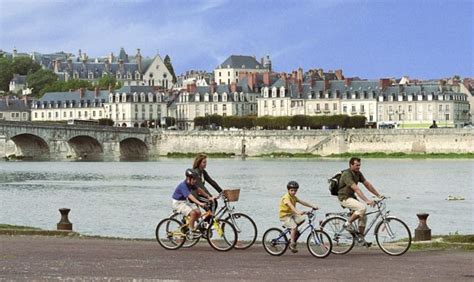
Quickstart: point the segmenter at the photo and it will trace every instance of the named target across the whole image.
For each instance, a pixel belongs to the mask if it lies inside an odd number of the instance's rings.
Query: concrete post
[[[427,241],[431,240],[431,230],[427,225],[427,217],[430,215],[426,213],[418,213],[417,216],[419,220],[419,224],[417,228],[415,230],[415,236],[414,241]]]
[[[57,230],[72,231],[72,224],[70,221],[69,223],[68,214],[70,211],[70,209],[66,208],[61,208],[59,210],[61,214],[61,219],[59,223],[57,225]]]

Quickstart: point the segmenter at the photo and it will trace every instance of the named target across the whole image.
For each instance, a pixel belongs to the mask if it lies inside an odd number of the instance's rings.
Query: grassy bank
[[[171,158],[195,158],[197,154],[198,153],[186,153],[175,152],[171,153],[168,153],[166,157]],[[214,158],[230,158],[235,157],[235,154],[233,153],[226,153],[222,152],[220,153],[204,153],[209,156],[207,157]]]
[[[447,250],[456,249],[468,251],[474,251],[474,235],[470,234],[471,235],[460,235],[456,234],[454,235],[442,235],[432,236],[432,241],[422,241],[412,242],[410,250]]]
[[[263,154],[259,155],[255,157],[268,158],[337,158],[348,159],[354,156],[365,158],[382,158],[405,159],[474,159],[474,153],[463,153],[459,154],[455,153],[429,153],[425,154],[415,153],[386,153],[382,152],[364,153],[356,152],[352,153],[334,154],[328,156],[324,156],[307,153],[297,153],[273,152],[275,153]]]

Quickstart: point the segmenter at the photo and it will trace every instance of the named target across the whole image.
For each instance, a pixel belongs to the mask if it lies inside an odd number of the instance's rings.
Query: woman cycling
[[[199,176],[197,180],[196,186],[200,188],[206,192],[212,198],[212,194],[206,189],[205,184],[206,182],[210,184],[218,193],[222,193],[222,188],[210,177],[206,170],[207,162],[207,155],[200,152],[196,157],[193,164],[193,169],[197,172]],[[212,204],[212,210],[215,211],[217,207],[217,202],[215,199]],[[206,201],[206,198],[199,195],[194,195],[200,200]]]

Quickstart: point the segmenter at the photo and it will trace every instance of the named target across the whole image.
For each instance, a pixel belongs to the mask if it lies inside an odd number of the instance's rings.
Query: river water
[[[149,162],[0,162],[0,223],[31,226],[54,230],[60,218],[59,208],[67,207],[71,209],[69,216],[74,230],[83,234],[132,238],[154,238],[154,232],[157,222],[171,213],[171,194],[178,183],[184,179],[183,173],[192,163],[191,159],[165,159]],[[417,213],[424,212],[429,213],[428,224],[434,234],[446,234],[451,233],[474,234],[473,195],[473,183],[474,160],[420,160],[398,159],[363,159],[361,170],[382,194],[389,196],[388,207],[392,213],[405,221],[413,232],[418,224]],[[257,223],[260,238],[266,228],[280,225],[278,219],[278,200],[286,191],[286,183],[290,180],[298,180],[300,187],[297,197],[322,207],[316,218],[322,219],[325,213],[341,210],[336,198],[329,194],[326,180],[336,172],[347,167],[347,160],[295,159],[212,159],[208,159],[208,172],[222,187],[241,188],[240,200],[234,204],[238,210],[251,215]],[[462,197],[466,200],[446,200],[450,196]]]

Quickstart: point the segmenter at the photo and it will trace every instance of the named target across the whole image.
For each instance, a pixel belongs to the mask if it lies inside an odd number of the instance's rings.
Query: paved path
[[[298,254],[286,253],[280,257],[274,257],[267,254],[259,244],[245,251],[215,252],[208,244],[201,244],[190,249],[182,249],[175,251],[164,250],[155,241],[140,241],[72,238],[33,236],[13,236],[1,235],[0,240],[0,280],[88,280],[98,280],[165,279],[202,280],[230,280],[234,279],[257,280],[282,280],[287,279],[310,280],[329,280],[374,281],[399,280],[474,281],[474,252],[454,251],[426,251],[410,252],[400,257],[393,257],[383,254],[376,246],[369,249],[356,249],[345,255],[331,255],[324,259],[313,258],[301,244]]]

